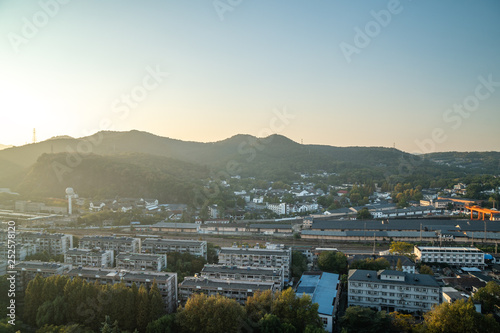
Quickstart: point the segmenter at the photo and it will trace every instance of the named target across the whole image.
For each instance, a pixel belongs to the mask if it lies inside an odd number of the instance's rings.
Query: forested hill
[[[430,153],[423,156],[440,165],[446,165],[466,170],[471,173],[480,173],[498,175],[500,172],[500,152],[443,152],[439,153]]]
[[[135,197],[156,198],[163,202],[179,203],[192,202],[195,188],[201,186],[201,179],[208,179],[208,172],[206,168],[197,165],[160,156],[134,153],[109,156],[91,155],[82,156],[80,162],[69,167],[64,153],[57,154],[43,154],[30,169],[15,190],[30,196],[45,196],[60,197],[67,187],[77,188],[80,196],[98,198],[111,198],[117,195],[124,197]]]
[[[85,138],[58,137],[38,143],[0,150],[0,187],[7,187],[29,193],[58,193],[67,186],[78,187],[81,195],[82,191],[124,195],[134,194],[129,184],[140,179],[159,179],[173,186],[182,186],[185,179],[188,184],[217,174],[251,176],[267,180],[293,180],[300,178],[299,173],[317,173],[322,171],[341,174],[343,181],[356,182],[387,180],[391,176],[391,182],[404,181],[409,174],[414,179],[458,177],[468,173],[479,173],[482,169],[452,164],[448,165],[439,160],[442,156],[437,154],[415,156],[392,148],[374,147],[337,147],[322,145],[302,145],[278,134],[261,139],[248,135],[237,135],[222,141],[207,143],[182,141],[133,130],[126,132],[103,131]],[[64,185],[56,179],[53,171],[49,174],[47,169],[54,160],[71,166],[73,172],[67,173]],[[158,181],[135,183],[134,187],[152,196],[159,197]],[[493,169],[500,159],[500,153],[490,153],[487,164],[489,169]],[[117,177],[125,173],[130,180],[126,182]],[[463,158],[485,153],[464,153]],[[74,168],[71,161],[80,159],[81,163]]]

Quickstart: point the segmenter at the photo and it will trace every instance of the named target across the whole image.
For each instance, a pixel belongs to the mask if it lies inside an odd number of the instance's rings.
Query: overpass
[[[490,215],[489,220],[496,220],[495,215],[496,214],[500,214],[500,211],[481,207],[479,206],[466,206],[465,208],[470,211],[470,219],[473,220],[484,220],[486,219],[486,215]],[[477,214],[477,218],[474,218],[474,213],[476,212]],[[498,218],[500,218],[500,215],[498,215]]]

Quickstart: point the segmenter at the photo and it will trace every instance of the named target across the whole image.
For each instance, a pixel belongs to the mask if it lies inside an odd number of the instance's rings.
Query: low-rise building
[[[207,257],[207,242],[205,241],[188,240],[172,239],[166,239],[146,238],[142,243],[142,253],[161,254],[165,254],[169,252],[190,253],[190,254],[202,257],[206,259]]]
[[[219,264],[231,266],[271,267],[282,267],[284,271],[285,284],[287,284],[290,278],[291,252],[291,248],[278,247],[269,246],[263,249],[259,248],[251,248],[245,247],[241,248],[235,247],[225,247],[221,248],[218,258],[219,258]]]
[[[32,245],[34,250],[38,253],[39,252],[46,252],[52,255],[60,255],[65,253],[69,249],[73,247],[73,236],[68,234],[55,233],[27,232],[16,233],[16,243],[26,245]],[[7,232],[0,232],[0,241],[7,241],[8,237]]]
[[[348,283],[348,306],[361,306],[375,308],[392,312],[394,311],[423,312],[430,310],[432,306],[440,303],[440,287],[434,277],[426,274],[413,274],[391,270],[374,271],[370,270],[349,270]]]
[[[141,245],[140,238],[123,237],[107,236],[84,236],[79,242],[79,248],[90,249],[113,250],[115,254],[122,252],[127,252],[140,253]]]
[[[248,297],[253,296],[255,292],[269,290],[276,291],[274,282],[270,281],[266,282],[258,281],[229,280],[213,279],[205,277],[200,278],[194,277],[186,277],[179,287],[179,298],[181,302],[186,302],[191,295],[195,293],[203,293],[209,295],[221,295],[237,301],[241,304],[245,304]]]
[[[135,283],[138,287],[142,284],[149,290],[155,281],[165,304],[165,310],[169,313],[173,312],[177,307],[177,273],[158,272],[150,271],[134,271],[114,269],[82,268],[75,268],[67,273],[70,277],[79,277],[91,283],[97,282],[101,284],[114,284],[123,282],[125,285],[130,286]]]
[[[105,268],[114,266],[114,254],[112,250],[83,249],[75,248],[67,251],[64,256],[64,262],[70,264],[74,266],[83,266],[100,267]]]
[[[437,264],[446,264],[454,266],[475,267],[484,267],[484,253],[476,247],[450,247],[428,246],[414,246],[414,252],[417,261],[430,264],[436,263]]]
[[[142,270],[161,271],[167,267],[167,259],[166,254],[153,254],[125,253],[121,253],[116,256],[116,267],[119,268],[133,270]]]
[[[212,265],[206,264],[201,272],[201,277],[206,277],[210,279],[225,279],[246,281],[267,282],[274,282],[276,290],[282,290],[284,286],[284,270],[280,267],[271,268],[265,267],[250,267],[219,265]]]
[[[333,327],[336,317],[340,296],[341,286],[339,276],[338,274],[334,274],[322,272],[305,272],[302,276],[296,287],[296,293],[299,297],[304,294],[308,295],[312,298],[312,303],[316,303],[319,305],[318,309],[318,313],[323,323],[325,331],[333,332]]]
[[[61,275],[66,273],[73,267],[69,264],[63,263],[48,262],[36,261],[23,261],[16,264],[13,271],[16,271],[16,290],[22,292],[27,286],[30,281],[35,278],[38,274],[42,277],[47,277],[55,275]]]

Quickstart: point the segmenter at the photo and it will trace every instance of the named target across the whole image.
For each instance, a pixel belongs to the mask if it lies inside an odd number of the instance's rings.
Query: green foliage
[[[245,312],[242,306],[235,301],[219,295],[215,296],[208,296],[204,294],[194,294],[188,300],[184,308],[180,309],[178,313],[178,321],[183,332],[219,333],[220,332],[237,332],[244,322],[245,318]]]
[[[149,322],[157,319],[164,314],[164,305],[155,282],[148,292],[142,284],[138,290],[135,285],[128,287],[122,283],[118,283],[111,286],[89,283],[79,278],[72,278],[57,275],[46,278],[38,276],[28,284],[25,295],[24,320],[33,326],[40,327],[50,327],[72,323],[86,326],[95,331],[101,330],[114,333],[124,330],[131,332],[138,327],[143,333]]]
[[[412,258],[414,257],[414,245],[406,242],[397,241],[395,242],[391,242],[389,250],[391,254],[399,255],[403,255]]]
[[[293,251],[292,254],[292,261],[291,265],[292,275],[294,277],[300,277],[303,273],[303,272],[307,270],[307,258],[305,255],[298,251]]]
[[[485,287],[479,289],[473,296],[473,300],[480,302],[482,306],[482,310],[487,313],[494,313],[500,311],[500,285],[495,281],[489,281]]]
[[[340,318],[340,326],[348,333],[384,333],[389,331],[391,327],[391,319],[385,311],[375,311],[371,309],[358,306],[351,306],[346,309],[344,316]]]
[[[391,319],[391,325],[393,329],[391,330],[394,332],[406,333],[410,333],[418,330],[417,321],[413,315],[409,314],[404,314],[397,312],[390,312],[389,315]]]
[[[31,254],[33,255],[26,256],[25,260],[27,261],[40,260],[38,261],[50,262],[54,261],[55,262],[64,262],[64,255],[62,254],[58,255],[54,255],[47,252],[48,251],[44,251],[40,253]]]
[[[168,314],[170,315],[165,315],[149,323],[146,329],[146,333],[174,333],[179,332],[179,329],[177,325],[176,320],[175,314]]]
[[[207,262],[204,258],[187,253],[171,252],[167,254],[167,258],[168,266],[166,270],[170,272],[176,272],[178,275],[178,279],[179,283],[183,281],[185,276],[192,276],[196,273],[199,273]]]
[[[424,314],[424,321],[423,325],[425,332],[434,333],[472,333],[495,332],[500,332],[500,325],[495,320],[492,315],[483,315],[477,312],[472,302],[463,300],[459,300],[451,304],[447,303],[443,303],[435,307],[430,311]]]
[[[367,219],[372,219],[373,217],[372,215],[367,208],[362,208],[357,214],[357,219],[362,219],[360,220]]]
[[[387,259],[383,258],[379,258],[375,259],[371,258],[365,258],[367,259],[359,260],[354,260],[351,264],[349,268],[352,269],[374,270],[380,270],[387,269],[391,266]]]
[[[77,324],[72,324],[68,325],[59,325],[61,326],[53,325],[48,325],[44,326],[36,331],[36,333],[94,333],[94,331],[84,326]]]
[[[318,265],[320,270],[331,273],[344,274],[347,272],[347,260],[345,256],[342,252],[328,251],[323,251],[318,257]]]
[[[218,255],[217,250],[221,248],[220,247],[215,245],[212,243],[208,242],[207,245],[207,263],[212,264],[217,264],[218,262]]]
[[[421,274],[434,275],[434,273],[431,267],[427,265],[421,265],[419,269],[419,273]]]

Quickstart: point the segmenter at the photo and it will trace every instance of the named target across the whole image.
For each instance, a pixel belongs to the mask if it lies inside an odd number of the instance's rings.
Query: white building
[[[437,263],[445,263],[452,266],[475,267],[480,267],[484,266],[484,253],[476,247],[449,247],[427,246],[414,246],[414,253],[416,256],[416,260],[421,262],[430,264]]]
[[[30,245],[34,246],[37,253],[42,252],[46,252],[52,255],[57,255],[64,254],[68,250],[73,247],[73,236],[68,234],[64,234],[56,233],[55,234],[35,232],[22,232],[16,234],[16,243],[30,246]],[[0,241],[7,241],[7,233],[3,231],[0,235]]]
[[[287,204],[286,203],[272,204],[266,203],[266,208],[278,215],[286,215],[288,212],[289,214],[289,208]]]
[[[338,309],[340,291],[341,287],[339,276],[340,275],[323,272],[305,272],[296,287],[296,293],[299,297],[304,294],[309,295],[314,303],[318,303],[318,314],[322,321],[325,329],[328,333],[333,331],[333,323],[335,320]]]
[[[259,248],[249,248],[227,247],[222,247],[219,253],[219,264],[225,265],[236,266],[265,267],[282,267],[284,271],[284,275],[285,283],[288,283],[291,275],[290,269],[291,261],[291,248],[286,249],[284,248],[267,248],[263,249]]]
[[[70,264],[74,266],[83,266],[100,267],[105,268],[114,266],[114,254],[112,250],[83,249],[75,248],[67,251],[64,256],[64,262]]]
[[[425,312],[431,309],[433,305],[438,305],[440,301],[440,287],[434,277],[426,274],[413,274],[391,270],[376,271],[368,270],[349,270],[348,283],[348,306],[361,306],[375,308],[379,310],[385,310],[389,312],[398,311],[403,311],[414,312],[421,311]]]
[[[153,254],[125,253],[121,253],[116,256],[116,267],[119,268],[134,270],[142,270],[161,271],[167,267],[167,259],[166,254]]]
[[[274,267],[270,268],[266,267],[253,267],[218,265],[214,265],[206,264],[201,272],[201,277],[206,277],[212,279],[235,280],[261,282],[274,282],[276,290],[282,290],[284,286],[284,270],[280,267]]]
[[[158,272],[150,271],[133,271],[118,269],[79,268],[74,268],[66,274],[72,277],[79,277],[91,283],[97,282],[103,284],[110,284],[123,283],[129,287],[134,283],[138,286],[142,284],[149,290],[155,281],[165,304],[165,310],[169,313],[173,312],[177,307],[177,273]]]
[[[189,253],[193,255],[202,257],[206,259],[207,257],[207,242],[205,241],[188,240],[172,239],[166,239],[146,238],[142,244],[142,253],[161,254],[165,254],[169,252]]]
[[[260,281],[226,280],[203,277],[199,278],[195,277],[186,277],[183,282],[179,286],[179,299],[184,303],[193,293],[203,293],[209,296],[214,295],[221,295],[235,300],[241,304],[245,304],[247,298],[253,296],[255,292],[269,290],[275,291],[275,284],[271,281],[264,282]]]
[[[125,252],[129,252],[140,253],[141,243],[139,238],[124,237],[106,236],[84,236],[79,242],[79,248],[87,249],[91,249],[112,250],[116,253]]]

